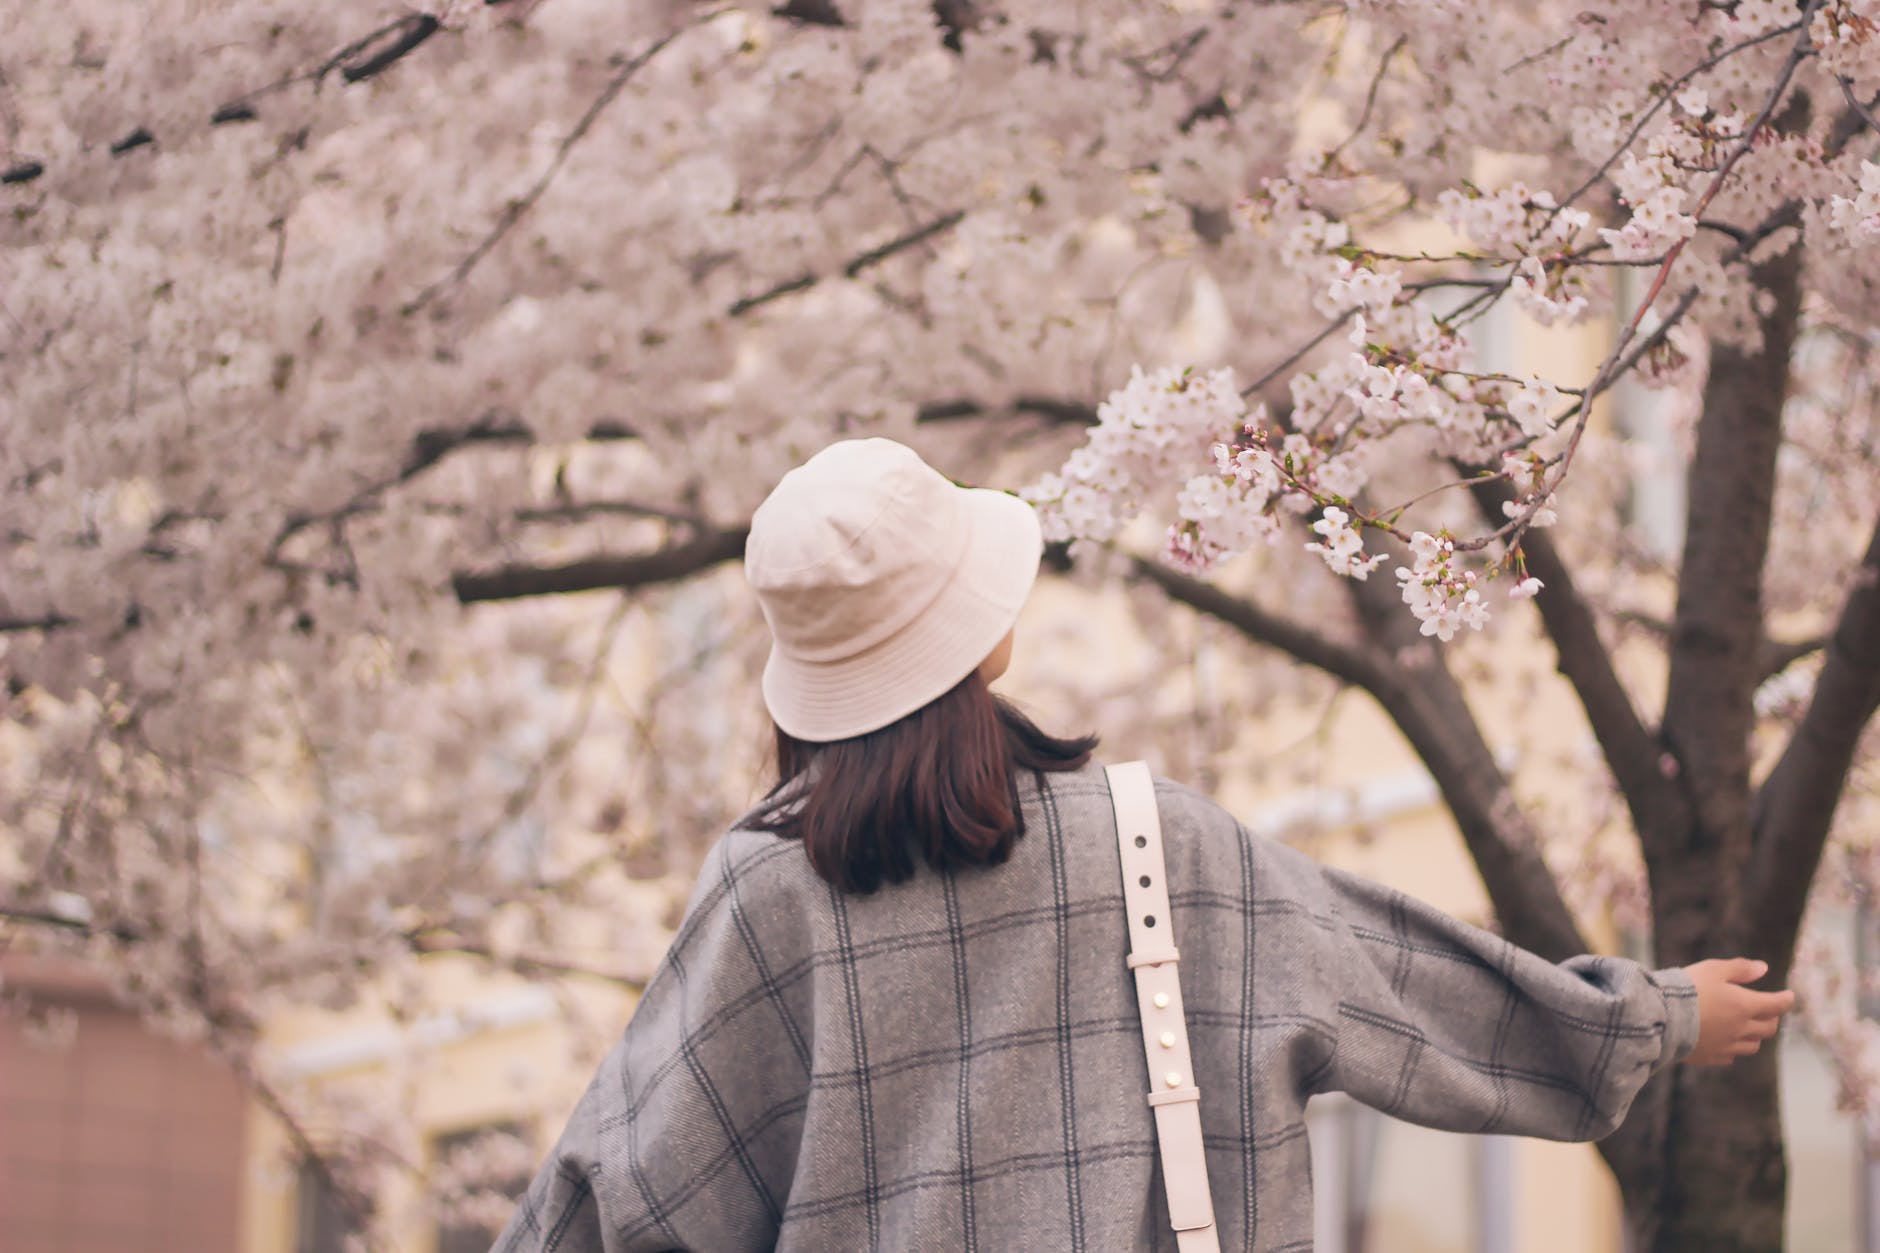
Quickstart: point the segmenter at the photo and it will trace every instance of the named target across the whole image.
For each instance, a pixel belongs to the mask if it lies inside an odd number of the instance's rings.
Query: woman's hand
[[[1703,960],[1683,968],[1697,988],[1700,1018],[1699,1040],[1685,1062],[1698,1066],[1721,1066],[1757,1052],[1763,1042],[1776,1034],[1782,1016],[1792,1009],[1796,1000],[1793,991],[1761,992],[1742,986],[1766,975],[1768,963],[1744,958]]]

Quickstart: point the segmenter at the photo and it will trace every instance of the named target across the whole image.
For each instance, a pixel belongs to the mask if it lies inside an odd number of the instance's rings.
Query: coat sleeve
[[[807,991],[808,953],[791,954],[790,911],[752,870],[764,858],[731,853],[723,840],[708,856],[678,934],[618,1041],[603,1061],[492,1253],[639,1253],[643,1251],[769,1249],[776,1241],[793,1174],[808,1085],[807,1016],[792,989]],[[746,848],[756,837],[732,833]]]
[[[1446,1130],[1581,1141],[1599,1139],[1617,1128],[1648,1078],[1692,1051],[1699,1031],[1695,988],[1682,969],[1652,971],[1624,958],[1585,955],[1555,964],[1382,885],[1313,862],[1277,844],[1272,849],[1299,887],[1308,930],[1317,933],[1315,971],[1328,999],[1320,1008],[1335,1037],[1331,1060],[1307,1085],[1314,1091],[1342,1091],[1398,1119]]]

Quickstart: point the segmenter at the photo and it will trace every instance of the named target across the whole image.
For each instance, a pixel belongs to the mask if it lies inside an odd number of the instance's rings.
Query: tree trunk
[[[1650,1178],[1621,1178],[1628,1251],[1637,1253],[1770,1253],[1783,1248],[1786,1172],[1779,1115],[1776,1049],[1766,1048],[1756,1056],[1722,1069],[1680,1069],[1660,1080],[1668,1086],[1662,1173]]]
[[[1639,829],[1652,892],[1657,962],[1680,965],[1708,957],[1749,956],[1768,960],[1779,979],[1785,972],[1793,935],[1775,952],[1744,952],[1750,934],[1743,911],[1752,840],[1752,695],[1761,676],[1756,659],[1765,633],[1761,587],[1772,512],[1777,452],[1801,302],[1799,250],[1792,249],[1755,267],[1756,286],[1771,298],[1761,320],[1764,341],[1753,355],[1724,347],[1714,356],[1698,429],[1664,716],[1659,732],[1685,799],[1682,823]],[[1777,1048],[1768,1046],[1755,1057],[1713,1070],[1680,1069],[1665,1078],[1657,1161],[1650,1168],[1622,1172],[1628,1229],[1638,1253],[1773,1253],[1783,1248],[1786,1178],[1777,1089]]]

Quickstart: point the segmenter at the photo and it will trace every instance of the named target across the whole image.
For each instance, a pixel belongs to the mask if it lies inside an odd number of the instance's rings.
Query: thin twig
[[[688,30],[716,19],[725,9],[714,9],[661,37],[636,56],[626,61],[607,83],[559,146],[549,165],[523,196],[510,202],[488,233],[450,273],[428,286],[402,308],[401,312],[408,316],[422,310],[440,293],[460,282],[537,203],[563,167],[570,153],[637,73],[661,51]]]
[[[1613,165],[1629,150],[1632,143],[1662,108],[1673,99],[1678,90],[1695,78],[1735,54],[1797,30],[1802,31],[1804,47],[1807,39],[1806,29],[1809,16],[1798,21],[1766,32],[1726,49],[1694,67],[1667,86],[1650,107],[1640,117],[1611,155],[1573,192],[1557,205],[1550,218],[1571,205],[1600,181]],[[1810,3],[1806,11],[1811,16],[1817,3]],[[1785,84],[1792,68],[1784,71],[1783,80]]]
[[[1406,33],[1398,37],[1383,54],[1371,81],[1360,117],[1351,133],[1323,158],[1320,168],[1329,168],[1335,158],[1361,134],[1370,120],[1383,79],[1392,58],[1407,45],[1408,37]]]
[[[1630,146],[1650,120],[1672,97],[1678,89],[1695,77],[1737,53],[1784,34],[1802,30],[1806,47],[1806,17],[1800,21],[1762,34],[1725,50],[1694,67],[1672,83],[1643,115],[1612,153],[1589,178],[1555,208],[1549,216],[1550,221],[1597,183]],[[1300,360],[1348,321],[1360,309],[1353,307],[1322,329],[1297,351],[1242,390],[1242,396],[1250,396]],[[1487,280],[1491,284],[1459,309],[1451,316],[1460,316],[1479,303],[1487,308],[1512,282],[1513,270],[1504,280]],[[1660,273],[1661,279],[1678,252],[1675,247],[1668,255]],[[1793,71],[1793,58],[1781,77],[1784,87]],[[1699,206],[1698,215],[1708,202],[1708,198]],[[1819,0],[1809,6],[1810,15]]]
[[[1876,119],[1871,105],[1863,105],[1854,94],[1851,80],[1845,76],[1836,75],[1836,80],[1849,107],[1873,130],[1880,133],[1880,119]]]
[[[1361,306],[1353,306],[1340,314],[1293,353],[1241,390],[1242,398],[1252,396],[1279,375],[1291,367],[1339,330],[1356,314],[1361,311]]]
[[[1526,530],[1565,477],[1587,427],[1593,399],[1605,390],[1643,320],[1662,289],[1690,237],[1675,240],[1641,303],[1619,336],[1613,352],[1603,362],[1587,387],[1567,445],[1543,489],[1534,492],[1530,501],[1513,520],[1506,542],[1509,551],[1517,549]],[[1700,219],[1743,156],[1749,152],[1759,131],[1770,121],[1801,62],[1812,52],[1808,25],[1823,0],[1806,0],[1800,20],[1795,25],[1801,32],[1760,112],[1743,132],[1730,155],[1722,164],[1689,216]],[[1697,294],[1693,288],[1680,303],[1686,310]]]
[[[545,974],[563,977],[589,979],[613,984],[635,992],[644,991],[645,982],[624,972],[585,966],[552,958],[523,954],[500,954],[487,945],[480,945],[449,934],[434,936],[428,929],[417,929],[408,933],[406,938],[413,952],[422,955],[460,955],[478,958],[490,964],[526,977]]]
[[[1504,75],[1539,61],[1568,46],[1576,36],[1569,34],[1554,43],[1511,64],[1501,71]]]
[[[551,742],[540,758],[533,762],[522,784],[507,797],[496,819],[481,831],[459,846],[459,857],[452,870],[465,858],[474,861],[481,858],[493,840],[532,805],[551,774],[577,745],[586,730],[622,626],[635,601],[623,593],[601,629],[600,641],[591,658],[582,684],[575,714],[561,735]],[[442,882],[431,885],[431,891],[418,894],[418,900],[427,899],[443,888]]]

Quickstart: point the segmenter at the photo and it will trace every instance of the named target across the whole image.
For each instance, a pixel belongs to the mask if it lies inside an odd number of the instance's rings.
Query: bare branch
[[[1854,94],[1851,80],[1844,76],[1836,76],[1836,80],[1852,113],[1876,133],[1880,133],[1880,120],[1875,117],[1872,104],[1863,104]]]
[[[1810,636],[1792,640],[1776,640],[1764,637],[1758,644],[1757,685],[1780,673],[1796,662],[1824,649],[1828,643],[1828,636]],[[1671,623],[1657,616],[1633,609],[1618,610],[1612,615],[1615,619],[1638,627],[1657,637],[1660,642],[1668,642],[1674,629]]]
[[[348,83],[363,81],[376,76],[419,47],[441,27],[438,19],[430,14],[410,13],[346,47],[329,59],[313,76],[316,84],[336,68]],[[228,105],[216,113],[225,120],[246,120],[235,118]]]
[[[1091,426],[1098,424],[1096,408],[1081,400],[1032,395],[1018,397],[1007,406],[995,406],[979,401],[966,399],[926,403],[917,410],[916,420],[919,424],[989,417],[1008,410],[1013,413],[1042,418],[1053,424]]]
[[[1754,723],[1753,692],[1762,679],[1763,577],[1773,513],[1777,456],[1792,353],[1801,305],[1801,250],[1794,248],[1755,267],[1753,280],[1770,301],[1761,321],[1762,346],[1754,356],[1723,346],[1713,356],[1691,464],[1692,481],[1704,485],[1689,498],[1660,737],[1675,760],[1679,785],[1691,809],[1692,826],[1644,845],[1659,932],[1674,960],[1695,957],[1737,897],[1751,846],[1751,734]],[[1690,873],[1692,854],[1708,859],[1715,876]],[[1677,843],[1676,857],[1660,858],[1666,840]]]
[[[494,411],[482,416],[462,431],[453,432],[431,428],[420,431],[404,463],[389,475],[364,485],[346,502],[334,509],[318,513],[288,515],[270,543],[264,559],[267,564],[278,564],[281,552],[288,541],[303,530],[320,525],[333,525],[375,507],[383,493],[422,474],[459,446],[487,438],[496,438],[489,433],[506,428],[508,416]]]
[[[963,210],[955,210],[857,256],[845,264],[841,271],[845,277],[851,278],[909,248],[917,246],[957,225],[966,216]],[[823,277],[812,272],[805,272],[754,295],[736,300],[727,311],[727,316],[736,318],[786,295],[809,289],[821,282]]]
[[[742,527],[706,532],[673,547],[626,557],[597,557],[553,567],[512,565],[485,572],[460,572],[452,575],[452,585],[461,604],[614,588],[635,588],[676,581],[699,573],[715,565],[741,558],[748,531]]]
[[[76,620],[55,612],[34,617],[26,618],[0,617],[0,633],[35,631],[50,631],[72,625]]]
[[[1777,978],[1788,968],[1803,910],[1860,737],[1880,706],[1880,522],[1878,518],[1866,554],[1854,572],[1850,593],[1827,646],[1827,656],[1808,709],[1755,798],[1752,821],[1754,843],[1745,884],[1746,950],[1769,961]]]
[[[645,981],[621,971],[585,966],[539,955],[498,953],[487,945],[473,943],[452,935],[442,935],[417,931],[406,936],[412,951],[422,955],[456,954],[476,957],[498,968],[531,978],[545,976],[588,979],[608,983],[637,993],[644,990]]]
[[[1758,650],[1757,685],[1781,673],[1796,662],[1821,651],[1829,645],[1830,636],[1812,636],[1803,639],[1780,641],[1765,638],[1761,642]]]
[[[1598,633],[1595,615],[1575,585],[1571,573],[1549,536],[1542,532],[1530,532],[1522,548],[1528,570],[1544,584],[1535,601],[1556,652],[1558,670],[1572,684],[1643,842],[1648,842],[1687,825],[1688,815],[1682,793],[1659,773],[1660,744],[1639,716],[1612,663],[1612,659]],[[1518,499],[1510,484],[1501,478],[1476,481],[1471,490],[1483,515],[1493,520],[1504,516],[1504,507]]]
[[[844,17],[830,0],[789,0],[771,11],[774,16],[808,25],[839,27],[846,25]]]
[[[1557,961],[1586,951],[1587,947],[1540,853],[1534,833],[1514,802],[1508,786],[1456,682],[1433,644],[1417,636],[1415,622],[1403,611],[1391,586],[1350,581],[1355,596],[1370,598],[1359,606],[1370,638],[1367,644],[1340,641],[1266,611],[1213,585],[1172,571],[1144,558],[1132,558],[1133,575],[1156,584],[1173,598],[1301,661],[1364,689],[1384,708],[1428,768],[1453,815],[1482,877],[1505,933],[1517,944]]]
[[[1131,578],[1152,583],[1173,599],[1232,627],[1251,640],[1274,647],[1349,684],[1368,690],[1385,682],[1385,672],[1377,661],[1357,646],[1337,640],[1293,620],[1271,612],[1212,583],[1182,573],[1146,557],[1131,556]]]
[[[351,42],[311,70],[299,70],[228,101],[213,110],[206,125],[213,127],[256,120],[259,115],[251,102],[299,83],[312,82],[317,86],[336,69],[347,84],[371,80],[411,54],[442,27],[438,19],[430,14],[408,13]],[[31,159],[17,161],[0,173],[0,186],[30,183],[43,175],[47,169],[41,160]],[[158,136],[141,124],[107,147],[111,156],[120,157],[158,142]],[[489,4],[501,4],[507,0],[484,0]]]
[[[1364,630],[1369,652],[1389,660],[1385,682],[1370,691],[1430,771],[1476,865],[1505,934],[1515,943],[1557,962],[1589,950],[1541,853],[1539,835],[1516,803],[1508,781],[1438,643],[1420,634],[1420,625],[1405,611],[1394,582],[1346,579],[1346,589]]]

